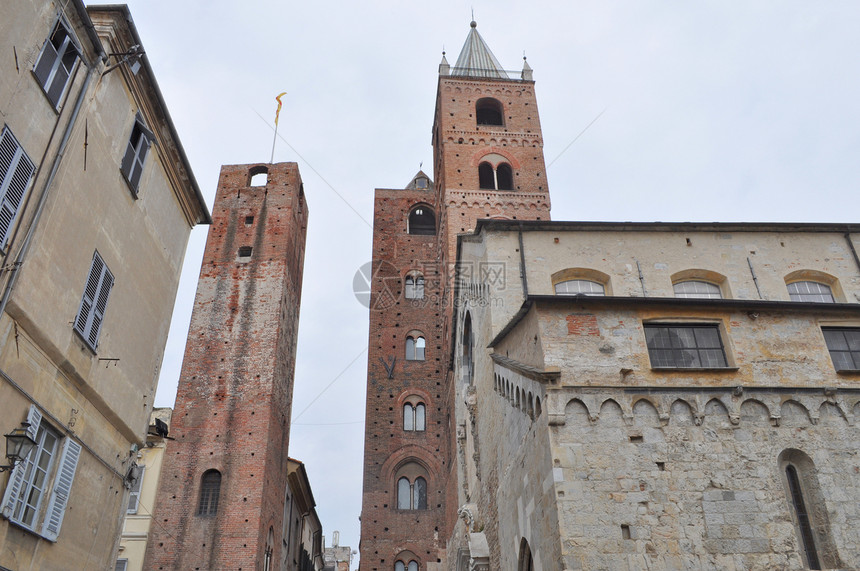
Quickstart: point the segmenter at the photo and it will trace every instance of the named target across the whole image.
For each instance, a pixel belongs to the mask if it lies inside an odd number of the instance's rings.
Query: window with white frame
[[[787,287],[791,301],[829,303],[835,302],[830,286],[823,283],[811,281],[798,281],[787,284]]]
[[[403,426],[405,431],[416,431],[418,432],[425,431],[426,425],[426,408],[423,402],[407,402],[403,408]]]
[[[64,20],[59,19],[50,36],[45,42],[34,67],[33,72],[53,107],[57,108],[62,97],[65,92],[75,66],[80,57],[81,51],[68,25]]]
[[[121,170],[129,185],[134,195],[137,196],[140,180],[149,148],[154,138],[153,133],[148,129],[143,121],[142,117],[138,114],[135,121],[121,166]]]
[[[652,368],[723,368],[728,367],[725,351],[717,324],[645,324],[646,341]]]
[[[11,472],[2,502],[2,514],[10,521],[51,541],[56,541],[62,524],[82,447],[70,438],[64,438],[52,427],[43,421],[42,415],[36,407],[31,405],[27,418],[27,434],[36,441],[36,445],[27,458],[16,466]]]
[[[673,286],[674,294],[676,298],[700,299],[721,299],[722,295],[720,287],[715,284],[703,281],[694,280],[676,282]]]
[[[113,277],[97,250],[93,256],[90,269],[78,313],[75,320],[74,328],[93,351],[97,348],[100,331],[109,297],[114,281]]]
[[[12,133],[8,128],[4,127],[0,136],[0,248],[5,248],[7,241],[12,230],[29,183],[35,170],[35,166]]]
[[[555,293],[559,295],[569,295],[600,296],[605,295],[605,288],[603,284],[595,281],[579,279],[574,279],[561,282],[555,284]]]
[[[144,465],[137,468],[137,476],[132,483],[129,496],[129,502],[127,508],[127,514],[137,514],[140,502],[140,496],[145,469]]]

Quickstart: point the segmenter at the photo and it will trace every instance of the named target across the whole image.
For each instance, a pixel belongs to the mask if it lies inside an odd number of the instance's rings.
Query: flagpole
[[[279,114],[281,109],[282,103],[280,98],[287,94],[284,91],[275,98],[278,103],[275,120],[275,126],[270,164],[274,163],[274,157],[275,147],[277,139]]]

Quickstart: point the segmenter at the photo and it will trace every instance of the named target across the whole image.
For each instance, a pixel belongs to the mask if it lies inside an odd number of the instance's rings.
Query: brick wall
[[[282,528],[284,493],[287,486],[287,454],[307,215],[299,172],[294,162],[271,165],[235,165],[222,167],[205,251],[179,385],[169,441],[146,562],[146,569],[258,569],[262,564],[269,527],[280,538]],[[202,474],[209,469],[219,470],[222,480],[216,516],[196,516]],[[252,172],[268,168],[268,182],[263,186],[249,186]],[[280,542],[275,541],[273,560],[281,560]]]

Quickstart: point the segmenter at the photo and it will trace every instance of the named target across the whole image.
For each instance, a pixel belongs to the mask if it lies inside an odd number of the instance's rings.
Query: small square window
[[[691,325],[685,324],[645,324],[645,330],[647,346],[652,368],[728,368],[725,352],[721,339],[718,325],[700,324]]]
[[[822,329],[827,347],[830,353],[834,366],[837,371],[860,371],[860,328],[826,328]]]

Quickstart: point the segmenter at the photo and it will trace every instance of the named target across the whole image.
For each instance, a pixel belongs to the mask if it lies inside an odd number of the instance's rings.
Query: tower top
[[[477,30],[477,23],[473,20],[470,24],[471,28],[464,45],[452,71],[450,75],[459,76],[505,79],[509,79],[508,75],[504,70]]]

